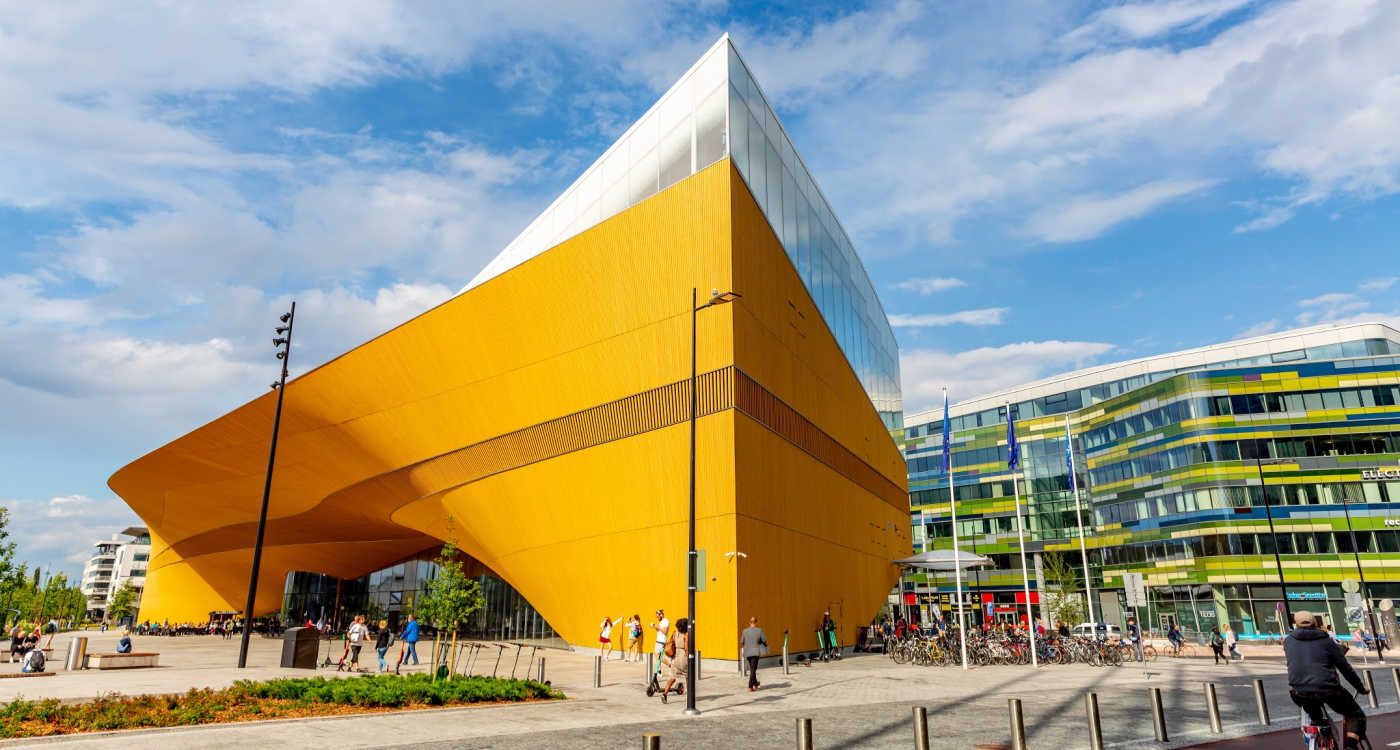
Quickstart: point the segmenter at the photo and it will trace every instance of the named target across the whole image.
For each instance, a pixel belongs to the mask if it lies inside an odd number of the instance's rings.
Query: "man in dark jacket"
[[[1344,741],[1347,748],[1357,747],[1359,738],[1365,736],[1366,716],[1354,697],[1343,688],[1339,679],[1339,672],[1361,695],[1368,692],[1362,680],[1346,659],[1344,647],[1332,639],[1327,632],[1318,628],[1316,616],[1306,610],[1294,613],[1296,628],[1284,641],[1291,700],[1306,711],[1313,724],[1322,724],[1326,719],[1324,704],[1344,717]]]

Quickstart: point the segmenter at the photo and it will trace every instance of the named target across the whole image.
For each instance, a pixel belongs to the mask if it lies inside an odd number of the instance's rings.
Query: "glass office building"
[[[983,617],[1016,621],[1024,611],[1012,484],[1006,465],[1006,404],[1015,411],[1023,456],[1020,487],[1032,563],[1032,603],[1044,587],[1045,555],[1058,554],[1078,572],[1081,563],[1078,517],[1083,517],[1096,608],[1112,623],[1124,617],[1123,575],[1143,573],[1151,601],[1138,613],[1155,628],[1174,622],[1198,632],[1227,621],[1242,635],[1277,634],[1284,609],[1316,610],[1342,633],[1359,625],[1360,598],[1385,611],[1387,599],[1400,599],[1400,332],[1380,322],[1296,330],[1075,372],[954,405],[951,411],[953,479],[962,549],[991,557],[994,569],[968,574],[968,600]],[[942,409],[907,417],[902,442],[908,464],[916,550],[952,547],[947,475],[941,469]],[[948,609],[954,581],[919,575],[903,580],[904,601]],[[1066,419],[1069,424],[1079,492],[1077,513],[1066,460]],[[1367,584],[1349,600],[1342,586],[1349,578]]]

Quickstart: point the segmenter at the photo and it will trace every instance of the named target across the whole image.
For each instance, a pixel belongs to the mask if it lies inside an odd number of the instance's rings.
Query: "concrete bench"
[[[111,653],[91,654],[87,656],[88,667],[95,669],[116,669],[154,667],[158,666],[158,653],[150,652],[138,653],[121,654]]]
[[[54,676],[56,673],[49,671],[43,672],[19,673],[0,673],[0,679],[11,678],[22,678],[39,677]]]

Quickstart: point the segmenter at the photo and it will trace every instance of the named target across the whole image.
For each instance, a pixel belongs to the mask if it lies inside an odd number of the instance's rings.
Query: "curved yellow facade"
[[[707,655],[734,658],[736,631],[755,614],[771,632],[789,628],[794,649],[815,648],[813,629],[823,610],[833,607],[847,639],[880,606],[898,575],[889,562],[910,550],[905,463],[737,171],[724,159],[612,218],[294,380],[287,387],[256,615],[279,609],[286,572],[303,569],[351,579],[439,545],[450,533],[465,551],[517,588],[569,643],[592,644],[602,615],[666,608],[673,618],[684,611],[691,289],[734,289],[743,299],[699,314],[698,545],[709,553],[707,590],[698,596],[699,646]],[[202,622],[212,610],[242,609],[272,420],[273,394],[267,394],[118,470],[109,482],[151,528],[153,547],[140,619]],[[726,563],[729,550],[748,555]]]

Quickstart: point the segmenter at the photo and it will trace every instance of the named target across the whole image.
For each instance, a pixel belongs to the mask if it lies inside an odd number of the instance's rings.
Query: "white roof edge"
[[[729,33],[725,31],[718,40],[709,47],[665,90],[659,95],[649,108],[643,111],[626,130],[621,133],[605,151],[600,154],[585,168],[546,206],[466,284],[455,293],[459,295],[480,284],[505,272],[551,248],[546,248],[534,254],[518,258],[506,258],[512,247],[540,221],[551,213],[592,170],[601,166],[653,113],[657,111],[670,94],[684,84],[717,49],[725,45],[732,46]]]
[[[1000,406],[1006,402],[1017,402],[1113,381],[1122,378],[1186,366],[1186,363],[1176,364],[1172,360],[1187,359],[1199,360],[1191,364],[1209,364],[1312,346],[1318,346],[1359,338],[1351,332],[1357,329],[1375,328],[1375,335],[1364,338],[1386,338],[1400,343],[1400,331],[1388,321],[1379,319],[1341,324],[1326,324],[1277,332],[1269,334],[1086,368],[1053,376],[952,404],[949,410],[951,416],[961,416]],[[905,425],[920,424],[942,420],[942,409],[940,405],[905,415]],[[1239,349],[1254,350],[1254,353],[1241,353]],[[1271,346],[1287,341],[1289,345]]]

